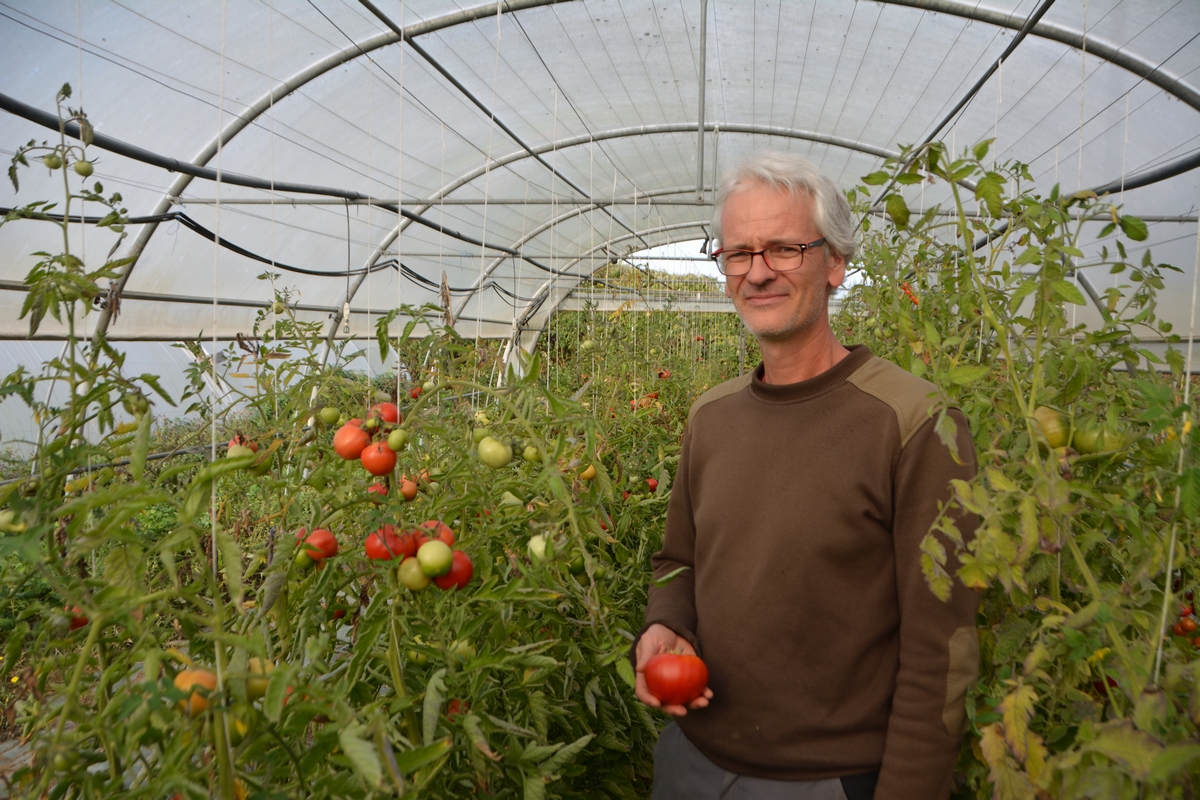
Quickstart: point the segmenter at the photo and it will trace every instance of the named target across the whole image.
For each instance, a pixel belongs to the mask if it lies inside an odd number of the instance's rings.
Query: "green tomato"
[[[335,425],[341,418],[341,413],[339,409],[333,406],[326,406],[321,408],[318,414],[322,422],[329,426]]]
[[[448,649],[448,653],[453,657],[460,661],[465,661],[474,656],[476,652],[474,645],[468,640],[463,639],[452,642]]]
[[[587,353],[592,352],[596,346],[594,341],[589,339],[583,341],[580,347],[582,352]]]
[[[411,591],[418,592],[426,589],[432,584],[432,579],[423,572],[417,558],[405,558],[401,561],[398,571],[398,578],[400,583]]]
[[[534,445],[527,445],[524,449],[522,455],[525,461],[532,463],[540,462],[541,458],[539,451]]]
[[[485,436],[478,444],[479,461],[494,469],[500,469],[512,462],[513,452],[511,446],[503,443],[490,436]]]
[[[535,564],[542,564],[547,560],[553,558],[553,545],[544,534],[538,534],[531,537],[528,543],[527,548],[531,561]]]
[[[295,567],[302,571],[304,571],[312,567],[315,563],[306,550],[302,549],[299,549],[294,556],[293,563]]]
[[[435,578],[444,575],[450,571],[453,561],[452,549],[445,542],[435,539],[422,544],[417,553],[416,559],[422,572],[429,578]]]
[[[397,452],[404,448],[408,440],[408,434],[405,430],[397,428],[389,433],[387,441],[388,447],[395,452]]]
[[[78,160],[73,166],[76,173],[84,178],[92,176],[94,170],[91,162],[86,160]]]
[[[477,410],[474,414],[474,419],[477,425],[486,427],[492,423],[485,411],[481,410]]]
[[[478,444],[485,438],[491,436],[491,432],[489,428],[483,427],[476,427],[472,432],[472,439],[474,444]]]
[[[57,170],[63,166],[63,161],[61,157],[54,152],[43,157],[42,161],[45,166],[51,170]]]
[[[421,388],[425,392],[431,392],[436,388],[436,384],[431,380],[423,383]]]
[[[579,575],[585,573],[585,563],[581,553],[576,553],[570,561],[568,565],[569,572],[573,575]]]
[[[232,445],[227,448],[226,457],[229,458],[236,458],[255,455],[255,451],[244,445]]]
[[[511,492],[506,490],[502,495],[499,502],[501,506],[517,507],[518,508],[524,506],[524,502]],[[12,512],[6,512],[10,514]]]
[[[429,660],[428,656],[415,650],[407,650],[407,658],[409,662],[418,666],[424,666],[428,664]]]

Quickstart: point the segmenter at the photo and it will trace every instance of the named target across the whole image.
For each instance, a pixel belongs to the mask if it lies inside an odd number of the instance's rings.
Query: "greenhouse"
[[[15,0],[0,7],[0,45],[9,65],[0,90],[0,148],[8,165],[0,210],[0,796],[69,798],[648,797],[665,792],[669,742],[678,739],[749,798],[760,781],[791,780],[814,797],[1195,798],[1200,791],[1200,561],[1200,430],[1193,425],[1200,238],[1200,5],[1186,0],[239,0],[197,2]],[[831,182],[836,203],[805,184],[787,200],[822,225],[806,238],[739,237],[766,182],[721,183],[731,170],[769,152],[802,157]],[[833,399],[811,433],[800,406],[750,451],[739,445],[738,391],[768,405],[862,362],[884,378],[845,377],[876,405],[831,438],[851,406]],[[807,287],[813,264],[834,265],[814,326],[765,333],[748,285]],[[866,572],[818,597],[857,556],[828,535],[852,517],[878,519],[888,553],[882,590]],[[678,704],[649,688],[643,644],[676,619],[664,659],[706,661],[708,671]],[[822,371],[778,372],[783,345],[820,334],[840,353]],[[844,470],[879,424],[867,448],[885,500],[846,511],[872,484]],[[957,613],[969,619],[921,652],[913,629]],[[776,701],[743,742],[739,697]],[[795,597],[785,629],[775,638],[754,634]],[[719,482],[700,450],[734,460]],[[913,441],[939,454],[910,466]],[[830,221],[844,205],[848,248]],[[709,548],[709,525],[737,531]],[[874,716],[860,709],[884,685]]]

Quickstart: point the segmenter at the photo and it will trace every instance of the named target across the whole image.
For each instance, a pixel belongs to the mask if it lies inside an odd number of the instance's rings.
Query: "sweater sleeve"
[[[935,431],[935,419],[924,422],[901,452],[894,474],[894,509],[893,528],[900,625],[899,666],[881,770],[874,800],[943,800],[948,797],[961,736],[965,731],[965,695],[978,674],[978,643],[974,619],[981,596],[955,579],[950,600],[944,603],[933,594],[922,573],[920,544],[951,494],[949,484],[952,479],[969,480],[975,473],[975,453],[967,423],[960,411],[949,412],[957,424],[958,450],[964,464],[957,464]],[[971,514],[960,514],[955,522],[965,538],[972,537],[979,520]],[[951,554],[946,567],[953,576],[959,565]]]
[[[696,539],[689,484],[689,455],[691,447],[690,433],[685,433],[677,472],[669,499],[663,548],[651,558],[654,579],[661,578],[680,568],[685,568],[664,585],[650,585],[643,631],[654,623],[662,624],[688,640],[699,654],[701,649],[696,636],[695,575],[695,543]]]

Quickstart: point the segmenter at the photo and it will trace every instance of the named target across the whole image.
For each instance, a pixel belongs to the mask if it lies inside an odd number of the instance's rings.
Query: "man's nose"
[[[754,284],[760,284],[765,283],[772,279],[776,273],[770,266],[766,259],[765,253],[758,253],[752,255],[749,269],[744,278]]]

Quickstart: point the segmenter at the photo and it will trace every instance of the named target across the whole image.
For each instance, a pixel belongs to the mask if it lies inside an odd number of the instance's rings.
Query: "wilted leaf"
[[[1030,733],[1028,729],[1028,720],[1032,715],[1037,695],[1032,687],[1022,684],[1002,700],[998,707],[1003,719],[1005,739],[1018,762],[1024,763],[1028,756],[1028,740]]]
[[[1163,750],[1162,745],[1149,735],[1134,728],[1128,720],[1121,720],[1101,730],[1097,738],[1083,746],[1082,751],[1099,753],[1122,765],[1132,774],[1140,779],[1146,778],[1157,757]]]
[[[430,677],[426,685],[422,711],[422,732],[424,744],[428,744],[432,742],[440,714],[441,704],[445,689],[444,676],[447,669],[441,668],[434,672]]]
[[[898,227],[903,228],[907,227],[910,217],[910,213],[903,196],[896,194],[892,194],[887,197],[885,207],[887,214]]]

